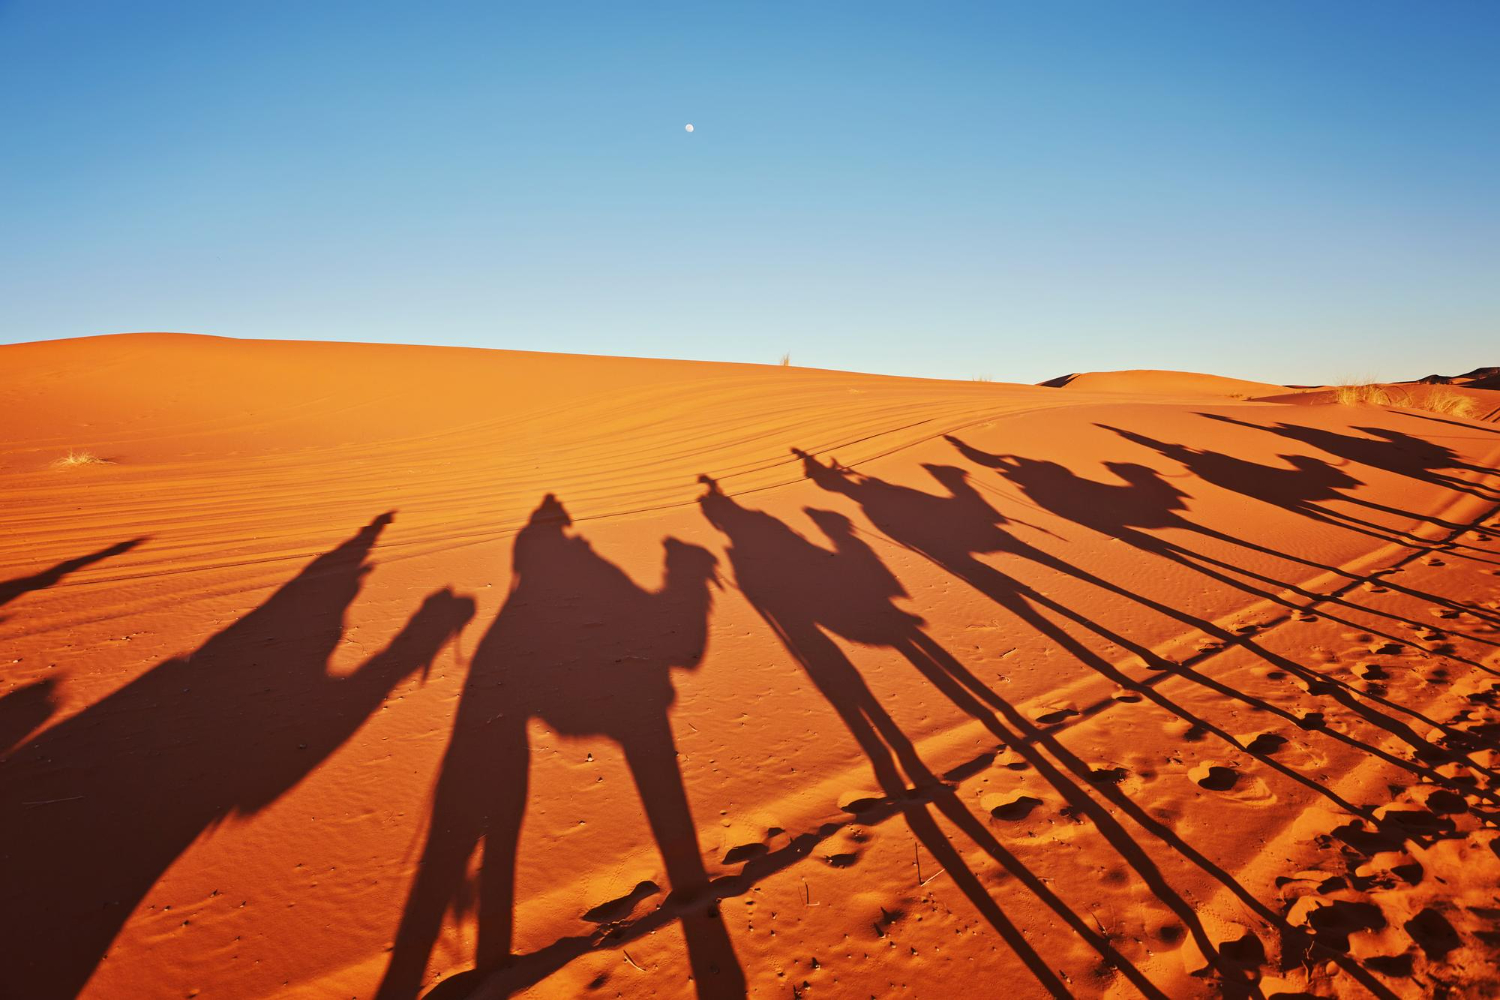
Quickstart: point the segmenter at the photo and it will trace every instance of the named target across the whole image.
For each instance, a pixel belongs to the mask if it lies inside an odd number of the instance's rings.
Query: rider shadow
[[[0,934],[6,942],[5,989],[34,1000],[76,997],[133,911],[171,864],[203,833],[236,816],[253,815],[293,788],[351,737],[399,683],[428,665],[472,615],[473,603],[444,590],[431,594],[387,647],[347,676],[329,676],[328,664],[343,635],[343,616],[360,590],[370,550],[392,515],[386,514],[311,563],[263,603],[187,655],[165,661],[87,708],[36,735],[5,758],[0,800]]]
[[[1364,436],[1345,434],[1320,428],[1280,422],[1268,426],[1247,422],[1219,414],[1201,413],[1207,418],[1255,430],[1260,430],[1316,447],[1325,452],[1360,464],[1459,492],[1463,492],[1493,502],[1499,499],[1492,490],[1447,473],[1452,470],[1492,475],[1500,470],[1464,462],[1452,448],[1394,430],[1377,427],[1356,427]]]
[[[970,461],[996,469],[1038,507],[1108,537],[1118,539],[1142,552],[1159,556],[1221,583],[1274,601],[1294,611],[1302,609],[1281,596],[1252,588],[1222,571],[1237,573],[1280,588],[1292,589],[1306,597],[1360,611],[1338,596],[1311,593],[1191,549],[1150,532],[1146,529],[1175,529],[1274,556],[1282,554],[1227,535],[1181,517],[1186,495],[1164,480],[1157,471],[1138,465],[1109,462],[1105,466],[1125,481],[1119,485],[1087,479],[1054,462],[984,452],[950,436],[949,440]],[[1173,617],[1225,645],[1241,645],[1308,684],[1327,690],[1332,698],[1358,716],[1404,740],[1423,758],[1445,760],[1448,755],[1395,716],[1376,709],[1375,703],[1400,711],[1393,705],[1368,693],[1355,694],[1341,681],[1327,679],[1322,673],[1266,650],[1249,635],[1232,634],[1213,623],[1139,596],[1141,604]],[[1322,616],[1400,642],[1399,637],[1338,617],[1324,607]],[[1336,568],[1301,559],[1293,560],[1324,571],[1338,573]],[[1415,625],[1410,619],[1387,615],[1396,620]],[[1382,754],[1376,747],[1366,747],[1367,753]],[[1410,762],[1391,760],[1409,770]]]
[[[1009,610],[1023,623],[1054,642],[1094,670],[1227,743],[1239,745],[1227,732],[1170,701],[1154,685],[1135,682],[1042,612],[1050,612],[1137,656],[1155,670],[1172,672],[1251,707],[1291,718],[1270,704],[1231,689],[1183,665],[1163,661],[1156,653],[1049,595],[1050,588],[1029,585],[977,558],[980,553],[1009,554],[1145,606],[1213,634],[1215,627],[1181,611],[1144,598],[1023,541],[1005,529],[1011,522],[977,492],[965,471],[949,466],[923,466],[948,492],[933,494],[815,460],[810,454],[794,449],[813,483],[856,501],[874,526],[890,540],[921,555]],[[1211,875],[1290,938],[1298,936],[1231,877],[1171,830],[1109,787],[1098,790],[1140,824]],[[935,670],[928,676],[937,684],[944,674],[1006,718],[1019,731],[1026,732],[1027,722],[991,690],[933,643]],[[1254,754],[1272,768],[1343,807],[1353,808],[1328,788],[1262,754]],[[1121,855],[1131,858],[1128,833],[1112,837]],[[1066,765],[1079,779],[1086,780],[1087,766],[1075,759]],[[1329,734],[1389,760],[1394,758],[1339,734]],[[1176,910],[1180,903],[1165,886],[1156,894]],[[1043,732],[1038,736],[1054,755],[1063,752]],[[1153,879],[1148,862],[1135,866],[1148,882]],[[1422,746],[1426,744],[1397,723],[1395,727]],[[1095,817],[1102,831],[1109,823],[1107,817]],[[1184,921],[1199,935],[1189,912]],[[1291,671],[1302,668],[1275,658]]]
[[[1135,432],[1098,425],[1178,463],[1203,482],[1333,528],[1356,532],[1383,543],[1429,548],[1437,544],[1397,528],[1373,522],[1329,506],[1329,502],[1343,502],[1404,520],[1423,520],[1415,514],[1342,492],[1364,485],[1362,481],[1320,459],[1305,455],[1281,456],[1292,468],[1262,464],[1218,452],[1164,442]],[[1282,555],[1307,565],[1337,573],[1341,570],[1304,559]],[[1451,530],[1463,527],[1428,516],[1427,521]],[[980,452],[977,460],[993,466],[998,459]],[[1400,464],[1387,457],[1383,460],[1392,471]],[[1458,543],[1449,541],[1443,548],[1468,548]],[[1413,592],[1413,596],[1436,601],[1434,596]],[[1225,417],[1213,417],[1226,422],[1242,423]],[[1253,429],[1267,429],[1251,424],[1242,424]],[[1377,441],[1366,441],[1365,445],[1380,445]],[[1389,445],[1376,447],[1377,453]]]
[[[471,982],[506,989],[506,969],[513,966],[516,855],[528,797],[529,764],[528,721],[541,718],[559,735],[608,737],[622,749],[672,886],[665,906],[677,911],[697,992],[702,997],[744,996],[744,976],[713,901],[668,719],[673,701],[672,668],[697,668],[704,653],[716,560],[707,550],[669,538],[664,541],[665,582],[659,591],[645,591],[571,529],[571,521],[561,503],[548,494],[514,539],[512,591],[473,656],[433,795],[428,835],[378,996],[403,1000],[417,995],[445,913],[468,894],[466,868],[475,851],[482,850],[477,890],[477,950],[474,969],[445,980],[438,990],[460,996]]]
[[[1223,584],[1275,602],[1297,612],[1302,609],[1279,594],[1288,589],[1303,597],[1345,606],[1349,603],[1339,594],[1311,593],[1291,583],[1254,571],[1241,561],[1218,558],[1151,532],[1173,529],[1236,549],[1244,549],[1353,580],[1358,579],[1338,567],[1277,550],[1208,527],[1185,517],[1188,495],[1170,483],[1158,470],[1133,463],[1106,462],[1103,466],[1120,479],[1119,485],[1085,478],[1056,462],[987,453],[949,435],[946,439],[970,462],[998,470],[1001,476],[1021,489],[1029,501],[1057,516],[1204,575]],[[1386,585],[1425,600],[1441,602],[1436,596],[1411,590],[1389,580]],[[1238,577],[1253,579],[1272,588],[1269,592],[1249,585]],[[1226,633],[1217,632],[1218,638],[1239,641]],[[1409,619],[1397,618],[1410,626],[1419,624]],[[1173,609],[1157,608],[1167,614],[1177,614]],[[1194,619],[1188,623],[1198,627],[1204,624]],[[1289,471],[1267,468],[1268,473]],[[1395,641],[1398,637],[1379,633]]]
[[[706,519],[727,536],[729,556],[740,591],[764,619],[837,714],[868,761],[887,801],[900,811],[911,830],[991,926],[1010,945],[1045,989],[1062,996],[1067,990],[984,888],[936,823],[928,803],[1021,882],[1147,996],[1160,996],[1133,965],[1018,860],[928,767],[832,635],[861,645],[893,648],[955,704],[986,724],[995,735],[1042,769],[1071,803],[1087,797],[982,706],[971,691],[982,684],[921,630],[923,620],[897,607],[893,600],[905,596],[904,588],[843,515],[813,508],[806,511],[834,548],[815,544],[772,515],[744,507],[704,475],[707,491],[699,501]],[[1123,848],[1146,869],[1150,863],[1133,843]]]

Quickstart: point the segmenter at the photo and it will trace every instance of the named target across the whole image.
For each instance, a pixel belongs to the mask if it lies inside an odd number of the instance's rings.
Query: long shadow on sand
[[[1316,427],[1280,422],[1267,425],[1257,424],[1218,414],[1201,413],[1207,418],[1254,430],[1260,430],[1315,447],[1327,453],[1371,468],[1385,471],[1493,502],[1500,502],[1500,496],[1492,490],[1456,475],[1460,471],[1492,476],[1497,470],[1464,461],[1452,448],[1394,430],[1377,427],[1355,427],[1364,436],[1345,434]],[[1434,519],[1434,523],[1455,527],[1445,522]]]
[[[1198,525],[1183,516],[1186,496],[1154,470],[1134,464],[1105,463],[1123,481],[1119,485],[1087,479],[1054,462],[985,453],[954,438],[948,438],[970,461],[994,468],[1023,491],[1029,501],[1061,517],[1138,549],[1143,554],[1162,558],[1224,584],[1282,605],[1294,613],[1307,610],[1275,594],[1244,584],[1234,573],[1297,592],[1303,599],[1320,603],[1320,616],[1401,644],[1400,638],[1339,617],[1327,608],[1331,604],[1356,608],[1342,597],[1354,585],[1353,581],[1330,593],[1310,593],[1156,535],[1147,529],[1177,529],[1237,547],[1293,561],[1358,580],[1333,568],[1282,554]],[[1283,671],[1287,678],[1329,696],[1357,717],[1404,740],[1425,764],[1408,762],[1329,730],[1329,735],[1398,766],[1441,781],[1431,764],[1449,761],[1453,754],[1418,735],[1400,715],[1443,728],[1452,739],[1461,736],[1448,725],[1431,720],[1381,696],[1376,689],[1357,691],[1343,681],[1264,649],[1250,634],[1233,634],[1212,623],[1137,595],[1135,601],[1178,620],[1222,644],[1242,646]],[[1305,723],[1262,701],[1255,705],[1300,725]],[[1387,586],[1435,603],[1437,598],[1384,581]],[[1209,682],[1181,669],[1175,672],[1203,683]],[[1493,645],[1493,640],[1468,635],[1470,640]],[[1418,622],[1397,619],[1416,628]],[[1248,480],[1242,489],[1254,489]],[[1242,692],[1232,696],[1246,700]]]
[[[940,812],[1053,908],[1106,957],[1150,993],[1150,986],[1133,967],[1016,860],[927,767],[830,634],[856,642],[896,649],[926,673],[932,668],[932,645],[920,629],[921,620],[897,608],[892,600],[905,594],[901,586],[840,514],[810,509],[809,513],[834,545],[832,551],[811,542],[771,515],[742,506],[705,477],[709,489],[699,502],[707,519],[727,537],[737,585],[841,718],[870,764],[885,796],[900,809],[912,832],[1046,989],[1058,996],[1068,994],[1061,981],[1026,941],[1023,932],[1006,917],[940,829],[927,804],[930,800]]]
[[[18,741],[45,723],[57,710],[56,690],[57,682],[51,678],[44,678],[10,692],[0,698],[0,755],[14,747]],[[54,586],[70,573],[99,561],[127,552],[144,542],[146,538],[137,538],[115,544],[89,554],[61,562],[46,570],[30,576],[0,582],[0,607],[15,600],[23,594]],[[0,613],[0,623],[7,619]]]
[[[664,723],[672,698],[669,669],[696,666],[701,656],[713,559],[702,550],[667,540],[667,582],[659,593],[644,592],[573,533],[561,506],[549,498],[516,540],[516,586],[476,656],[435,795],[431,830],[384,987],[387,999],[414,995],[445,909],[463,890],[465,861],[482,846],[478,969],[448,980],[431,996],[460,997],[482,984],[489,993],[526,989],[588,950],[638,938],[682,918],[696,985],[701,995],[737,995],[745,989],[737,961],[710,907],[805,858],[830,829],[796,835],[788,848],[748,861],[739,875],[707,880]],[[940,819],[956,827],[1146,996],[1161,991],[1009,851],[929,768],[835,639],[895,650],[955,705],[982,723],[1056,790],[1185,926],[1229,993],[1258,994],[1243,956],[1261,953],[1257,942],[1214,942],[1136,838],[1143,834],[1212,876],[1281,938],[1283,963],[1334,961],[1375,996],[1393,995],[1355,959],[1288,921],[1060,741],[1055,727],[1030,720],[924,632],[922,620],[896,606],[905,589],[844,516],[808,509],[827,543],[811,540],[765,512],[746,507],[704,476],[703,514],[724,536],[738,586],[838,715],[874,771],[884,798],[865,807],[869,822],[898,814],[1045,990],[1058,995],[1069,993],[943,835]],[[527,955],[511,955],[516,841],[525,804],[526,719],[540,717],[562,733],[605,735],[624,746],[672,880],[674,897],[646,915],[597,935],[562,939]],[[1321,785],[1171,701],[1153,683],[1126,676],[1063,626],[1064,622],[1139,655],[1159,670],[1290,721],[1305,722],[1142,647],[976,556],[998,552],[1127,598],[1131,593],[1018,539],[958,468],[928,467],[949,493],[931,494],[801,457],[814,482],[856,501],[879,532],[966,581],[1088,667],[1361,817],[1348,835],[1397,844],[1414,839],[1410,830],[1386,831],[1369,808],[1346,802]],[[1122,525],[1144,531],[1180,516],[1182,494],[1141,478],[1145,491]],[[1413,765],[1331,730],[1327,735],[1397,765]],[[1372,716],[1369,721],[1408,736],[1410,729]],[[1309,688],[1359,709],[1327,686]]]
[[[25,593],[50,587],[60,582],[65,576],[89,565],[127,552],[147,540],[143,536],[111,545],[98,551],[63,561],[42,572],[29,576],[0,582],[0,606],[7,604]]]
[[[1236,550],[1233,559],[1217,558],[1153,532],[1173,529],[1236,549],[1257,553],[1355,581],[1365,580],[1343,569],[1217,531],[1185,517],[1189,497],[1157,470],[1135,463],[1105,462],[1105,468],[1122,481],[1116,484],[1088,479],[1055,462],[1016,455],[990,455],[950,435],[946,438],[969,462],[995,469],[1040,507],[1073,522],[1199,572],[1227,586],[1260,596],[1296,612],[1304,607],[1279,595],[1286,590],[1307,601],[1349,605],[1341,593],[1309,592],[1295,584],[1247,569]],[[1287,456],[1291,468],[1267,466],[1230,456],[1176,446],[1122,431],[1128,438],[1180,463],[1205,482],[1340,529],[1371,533],[1328,514],[1314,501],[1348,499],[1338,489],[1361,485],[1357,479],[1310,456]],[[1385,581],[1387,586],[1428,602],[1489,617],[1481,610],[1461,606],[1438,596],[1410,589],[1396,581]],[[1246,578],[1271,587],[1271,592],[1247,585]],[[1416,627],[1419,623],[1397,617],[1401,623]],[[1418,541],[1423,549],[1434,543]],[[1398,541],[1381,535],[1382,542]],[[1384,611],[1378,617],[1396,617]]]
[[[1165,698],[1152,684],[1133,681],[1045,615],[1044,610],[1136,654],[1155,669],[1198,683],[1217,693],[1306,728],[1307,723],[1270,704],[1231,689],[1184,665],[1161,660],[1151,651],[1047,595],[1048,588],[1027,585],[974,556],[978,553],[1007,553],[1139,603],[1212,634],[1215,626],[1145,599],[1024,542],[1002,528],[1007,520],[975,491],[963,471],[939,465],[926,468],[949,492],[935,495],[816,461],[799,451],[812,481],[857,501],[875,527],[893,541],[915,551],[987,595],[1094,670],[1231,745],[1261,759],[1268,767],[1332,800],[1339,807],[1364,816],[1368,812],[1342,800],[1329,789],[1248,746]],[[1167,827],[1141,811],[1133,802],[1107,788],[1100,790],[1137,824],[1210,874],[1283,935],[1285,954],[1306,949],[1307,940]],[[1452,753],[1417,736],[1404,722],[1369,709],[1317,674],[1256,647],[1245,637],[1227,636],[1299,676],[1307,675],[1312,690],[1327,693],[1382,728],[1401,736],[1428,759],[1450,759]],[[948,672],[978,699],[1019,727],[1025,723],[993,693],[955,664]],[[1395,765],[1433,777],[1432,767],[1402,759],[1330,728],[1328,736]],[[1038,739],[1082,781],[1088,780],[1089,770],[1082,762],[1071,761],[1042,733]],[[1381,988],[1355,965],[1347,970],[1378,993]]]
[[[1211,450],[1165,442],[1131,431],[1099,425],[1179,463],[1204,482],[1332,527],[1358,532],[1384,543],[1429,547],[1433,542],[1335,507],[1335,502],[1408,521],[1425,521],[1453,532],[1464,527],[1433,516],[1423,516],[1343,492],[1364,485],[1363,481],[1321,459],[1307,455],[1280,455],[1292,468],[1264,464]],[[1444,461],[1434,445],[1421,457],[1404,457],[1394,443],[1353,437],[1315,429],[1280,425],[1302,442],[1347,450],[1346,461],[1403,474],[1416,480],[1481,497],[1472,484],[1433,472],[1428,463]],[[1258,430],[1270,429],[1206,413],[1213,419]]]
[[[347,740],[400,682],[426,666],[472,615],[473,603],[442,590],[430,595],[388,646],[346,677],[329,676],[326,668],[342,634],[343,613],[357,595],[369,552],[391,515],[381,515],[340,546],[314,560],[261,605],[187,655],[163,662],[89,707],[41,732],[0,762],[0,938],[5,944],[0,993],[30,1000],[63,1000],[77,995],[132,912],[163,873],[200,835],[233,816],[254,814],[294,787]]]
[[[695,988],[701,997],[744,996],[744,977],[711,895],[667,714],[675,698],[671,669],[696,667],[703,656],[716,560],[707,550],[669,538],[664,541],[665,583],[657,593],[642,589],[571,529],[562,504],[549,494],[514,540],[514,587],[473,658],[433,796],[428,836],[379,995],[388,1000],[407,1000],[417,994],[445,911],[467,891],[466,867],[476,848],[483,848],[477,900],[478,940],[474,970],[443,982],[441,995],[465,996],[470,985],[512,964],[516,853],[528,796],[528,720],[540,718],[560,734],[606,737],[622,748],[671,883],[669,902],[683,929]]]

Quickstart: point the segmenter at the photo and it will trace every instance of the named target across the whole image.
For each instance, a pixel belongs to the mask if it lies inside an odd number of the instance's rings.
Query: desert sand
[[[1333,401],[1331,394],[1179,372],[1093,373],[1040,386],[907,379],[790,368],[453,349],[135,334],[0,347],[0,931],[4,998],[896,997],[1486,996],[1500,992],[1500,422],[1500,389],[1449,381],[1476,401],[1472,417]]]

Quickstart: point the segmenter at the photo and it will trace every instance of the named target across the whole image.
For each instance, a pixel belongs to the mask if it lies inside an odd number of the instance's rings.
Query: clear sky
[[[1283,382],[1412,377],[1500,363],[1500,5],[1491,0],[1230,2],[800,3],[485,2],[460,3],[0,0],[0,343],[149,329],[254,337],[388,341],[763,362],[947,377],[1032,381],[1079,369],[1182,368]]]

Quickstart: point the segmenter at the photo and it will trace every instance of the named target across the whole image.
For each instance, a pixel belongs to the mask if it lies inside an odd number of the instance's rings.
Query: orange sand
[[[1065,388],[900,379],[799,369],[414,347],[247,341],[147,334],[0,347],[0,638],[7,664],[0,693],[0,884],[3,997],[742,996],[1362,996],[1493,995],[1499,986],[1500,855],[1495,770],[1500,761],[1500,425],[1395,408],[1244,401],[1277,388],[1171,372],[1082,377]],[[105,461],[54,466],[73,449]]]

